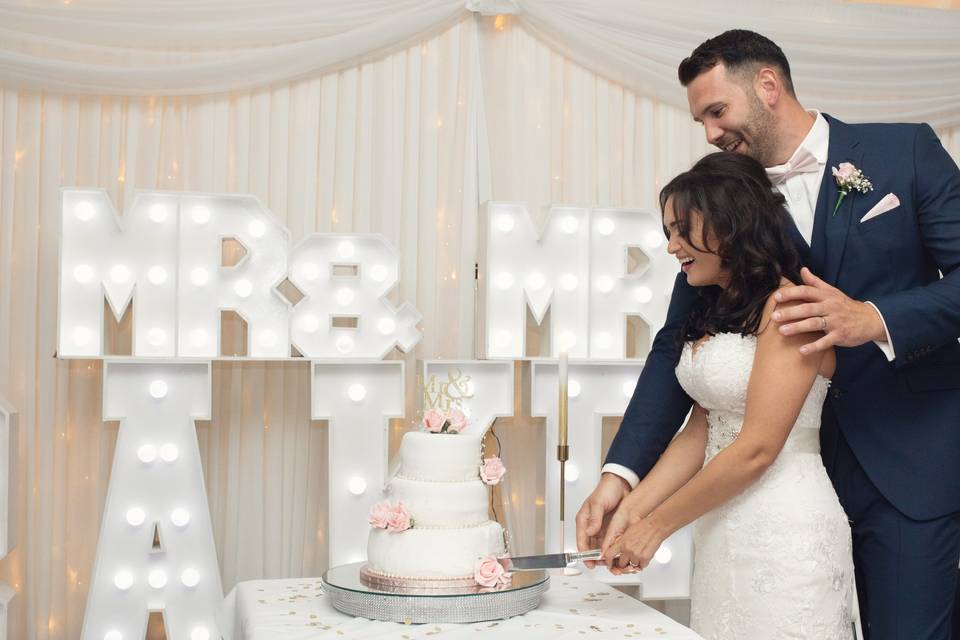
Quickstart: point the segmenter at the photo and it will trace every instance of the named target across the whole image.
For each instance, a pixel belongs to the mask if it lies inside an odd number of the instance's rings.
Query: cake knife
[[[575,562],[594,560],[600,560],[602,555],[600,548],[581,552],[512,557],[505,557],[497,560],[507,571],[522,571],[555,568],[563,568]]]

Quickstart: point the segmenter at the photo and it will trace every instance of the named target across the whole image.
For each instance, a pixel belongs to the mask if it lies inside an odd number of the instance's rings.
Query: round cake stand
[[[334,608],[349,615],[370,619],[403,623],[471,623],[509,618],[533,610],[539,605],[542,595],[549,587],[549,577],[545,571],[513,572],[511,585],[488,591],[476,585],[438,590],[377,586],[361,580],[361,570],[366,563],[360,562],[331,568],[323,574],[322,581]]]

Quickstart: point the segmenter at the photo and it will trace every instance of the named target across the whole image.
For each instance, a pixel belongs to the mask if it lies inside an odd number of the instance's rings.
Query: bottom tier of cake
[[[453,529],[412,529],[397,533],[391,533],[384,529],[371,529],[368,545],[368,566],[370,570],[387,576],[446,579],[473,576],[477,558],[487,556],[501,557],[505,552],[503,530],[498,522],[489,521],[477,526]]]

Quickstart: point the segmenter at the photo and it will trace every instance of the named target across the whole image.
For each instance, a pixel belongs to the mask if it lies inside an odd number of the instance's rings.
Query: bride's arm
[[[752,370],[748,387],[744,423],[737,439],[719,453],[688,482],[658,506],[644,519],[632,525],[618,541],[612,544],[605,554],[608,564],[623,567],[632,562],[636,566],[646,566],[664,539],[679,529],[739,494],[762,475],[778,456],[797,418],[821,365],[823,353],[802,356],[799,350],[810,338],[805,334],[784,337],[769,320],[775,305],[771,298],[765,307]]]
[[[705,410],[698,404],[694,404],[690,417],[682,431],[676,436],[651,470],[621,503],[618,511],[623,511],[634,519],[645,517],[691,479],[703,467],[708,429]]]

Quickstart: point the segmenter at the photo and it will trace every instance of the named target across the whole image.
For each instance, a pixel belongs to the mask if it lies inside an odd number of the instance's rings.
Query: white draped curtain
[[[728,27],[751,26],[777,39],[790,58],[801,101],[849,120],[927,120],[936,126],[954,158],[960,156],[960,55],[959,13],[831,3],[568,0],[397,0],[249,2],[69,0],[45,4],[0,2],[0,394],[21,412],[17,548],[0,563],[0,578],[16,588],[9,624],[10,638],[78,638],[118,425],[100,419],[100,362],[55,360],[59,187],[105,187],[120,209],[136,188],[255,193],[290,229],[293,242],[315,231],[380,232],[401,250],[401,280],[395,299],[410,301],[422,312],[424,339],[408,360],[407,417],[392,428],[393,448],[417,411],[416,360],[474,357],[477,205],[487,199],[529,202],[537,213],[549,202],[604,206],[655,207],[658,186],[708,150],[700,129],[691,122],[675,77],[676,63],[702,40]],[[197,428],[224,587],[248,578],[317,575],[326,567],[326,425],[310,420],[308,372],[305,363],[216,363],[213,418]],[[499,495],[516,547],[534,551],[542,542],[542,466],[543,422],[523,416],[496,424],[511,471]],[[121,353],[129,341],[129,318],[110,330],[113,348]]]

